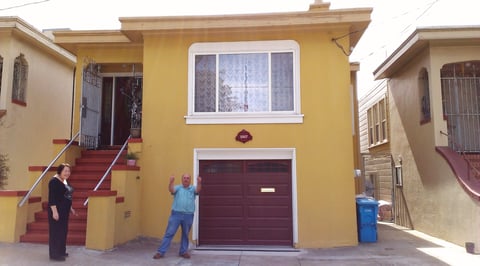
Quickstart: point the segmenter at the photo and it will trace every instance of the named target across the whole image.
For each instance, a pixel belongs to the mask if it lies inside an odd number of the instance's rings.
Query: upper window
[[[293,41],[265,41],[261,42],[204,43],[193,44],[189,51],[189,109],[186,118],[188,124],[217,124],[240,123],[303,123],[303,117],[300,113],[299,84],[299,45]]]
[[[429,84],[428,73],[426,69],[425,68],[420,71],[418,83],[419,84],[419,88],[420,110],[420,123],[422,124],[430,122],[431,118],[430,107],[430,99]]]
[[[12,94],[12,102],[22,105],[26,105],[26,92],[27,84],[28,68],[28,64],[25,59],[23,54],[21,54],[15,58],[14,65],[13,81]]]
[[[386,104],[386,100],[382,99],[367,110],[368,132],[369,145],[370,147],[382,144],[388,141],[387,121]]]

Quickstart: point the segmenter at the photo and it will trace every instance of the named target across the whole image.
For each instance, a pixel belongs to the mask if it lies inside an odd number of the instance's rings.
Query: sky
[[[73,30],[92,29],[120,29],[119,17],[140,16],[168,16],[255,13],[306,11],[314,0],[145,0],[124,1],[119,0],[0,0],[0,16],[18,16],[40,30],[49,29],[68,28]],[[476,15],[480,0],[330,0],[330,9],[368,7],[373,7],[372,21],[354,50],[350,57],[350,61],[361,63],[358,75],[359,98],[374,85],[372,72],[381,64],[416,27],[454,25],[480,25],[480,16]]]

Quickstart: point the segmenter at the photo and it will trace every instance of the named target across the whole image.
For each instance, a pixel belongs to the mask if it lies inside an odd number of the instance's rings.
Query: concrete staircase
[[[67,237],[67,245],[85,245],[87,221],[87,206],[82,205],[87,198],[88,192],[93,190],[119,151],[120,147],[115,146],[105,150],[86,150],[82,151],[81,158],[77,159],[75,164],[72,168],[72,173],[67,182],[75,189],[73,196],[73,207],[76,211],[78,216],[70,214],[69,225],[69,231]],[[35,214],[35,221],[28,224],[26,233],[20,237],[20,242],[39,243],[48,243],[48,214],[47,210],[48,206],[47,199],[42,199],[42,210]],[[111,180],[111,174],[109,174],[102,184],[99,190],[110,190]],[[118,160],[116,165],[126,165],[126,152],[125,150]]]

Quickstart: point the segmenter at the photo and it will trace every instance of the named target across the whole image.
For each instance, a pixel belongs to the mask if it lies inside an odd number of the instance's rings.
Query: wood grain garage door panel
[[[291,160],[275,160],[263,161],[245,160],[243,161],[200,161],[200,174],[203,179],[203,187],[199,199],[199,245],[284,245],[291,246],[293,242],[291,180]]]

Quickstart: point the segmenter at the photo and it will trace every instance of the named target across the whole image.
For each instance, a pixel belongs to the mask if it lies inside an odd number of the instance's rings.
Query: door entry
[[[138,95],[141,97],[143,77],[121,76],[107,76],[103,78],[103,95],[102,100],[100,141],[102,146],[119,145],[123,145],[123,144],[130,134],[130,131],[132,119],[130,110],[131,104],[130,94],[132,85],[135,85],[137,90],[139,90]]]
[[[287,160],[207,160],[199,162],[200,175],[202,176],[202,191],[199,197],[199,245],[270,245],[293,246],[292,186],[291,161]]]

